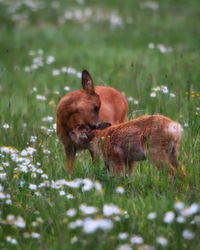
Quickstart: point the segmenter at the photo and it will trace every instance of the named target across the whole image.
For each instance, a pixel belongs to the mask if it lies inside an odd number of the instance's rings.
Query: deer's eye
[[[94,111],[97,112],[99,111],[99,109],[95,104],[94,106]]]

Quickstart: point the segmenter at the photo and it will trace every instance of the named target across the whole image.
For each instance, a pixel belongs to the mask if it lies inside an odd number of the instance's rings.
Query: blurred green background
[[[168,241],[167,249],[200,249],[199,224],[190,217],[183,225],[175,222],[169,225],[162,223],[165,211],[173,210],[174,202],[180,199],[187,205],[200,201],[200,138],[199,134],[200,128],[200,6],[199,0],[158,0],[154,1],[142,0],[78,0],[74,1],[28,0],[0,0],[0,142],[0,147],[9,146],[17,148],[19,152],[29,146],[36,149],[35,155],[31,160],[35,166],[40,167],[48,176],[48,180],[69,179],[65,169],[65,157],[63,148],[56,135],[54,126],[57,102],[68,92],[81,88],[81,71],[86,68],[93,78],[95,85],[110,85],[123,92],[128,101],[129,107],[127,119],[146,114],[160,113],[180,122],[184,129],[184,133],[180,149],[179,164],[186,170],[186,180],[180,180],[179,176],[173,181],[166,176],[166,172],[160,172],[148,162],[139,163],[132,179],[126,178],[117,179],[106,175],[103,163],[100,159],[96,168],[92,164],[89,154],[85,152],[78,153],[72,178],[84,178],[89,177],[94,181],[99,180],[104,188],[103,196],[91,191],[87,194],[79,190],[75,191],[64,188],[67,193],[72,192],[76,199],[69,202],[51,188],[42,190],[40,197],[28,188],[30,183],[38,185],[45,180],[39,173],[35,174],[29,169],[28,173],[19,172],[19,164],[7,155],[0,154],[0,174],[6,173],[6,179],[1,179],[4,192],[11,195],[14,204],[8,206],[4,201],[0,201],[1,208],[0,233],[2,249],[62,249],[114,249],[126,243],[129,245],[120,249],[151,249],[142,245],[137,247],[130,242],[130,235],[135,234],[141,235],[145,243],[161,249],[161,245],[157,243],[156,237],[162,234]],[[66,218],[66,211],[70,208],[78,209],[81,203],[98,207],[100,212],[104,204],[113,203],[127,211],[131,218],[117,222],[112,218],[115,225],[111,232],[100,232],[87,236],[79,229],[73,231],[67,226],[72,219]],[[26,221],[26,229],[12,228],[6,220],[8,214],[21,215]],[[40,234],[40,240],[24,239],[24,229],[30,233],[34,230]],[[195,232],[195,237],[191,241],[183,238],[182,233],[185,228]],[[32,224],[38,212],[44,223],[35,229]],[[5,240],[8,234],[18,240],[18,246],[12,245]],[[147,214],[153,211],[157,213],[156,221],[147,220]],[[119,240],[118,234],[122,232],[128,232],[129,236],[126,241]],[[120,195],[114,191],[119,184],[125,188],[125,194]],[[71,242],[75,235],[79,238],[75,245]],[[36,142],[30,140],[31,136],[37,136]],[[44,118],[50,116],[50,123]],[[21,181],[26,183],[21,187]],[[77,219],[83,215],[77,214]]]

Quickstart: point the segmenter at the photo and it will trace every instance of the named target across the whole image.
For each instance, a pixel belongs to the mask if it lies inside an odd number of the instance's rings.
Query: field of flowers
[[[200,34],[199,30],[200,12],[198,0],[154,0],[128,0],[124,1],[116,0],[103,1],[79,0],[74,1],[54,0],[0,0],[0,162],[0,249],[116,249],[120,250],[139,249],[200,249],[200,71]],[[91,74],[96,85],[110,85],[123,92],[128,101],[129,107],[127,120],[145,114],[160,113],[180,122],[184,130],[178,163],[186,171],[186,180],[181,180],[179,170],[173,180],[167,176],[166,170],[159,171],[148,162],[138,162],[133,178],[125,177],[117,178],[111,174],[106,174],[103,162],[100,158],[96,167],[93,166],[89,153],[85,151],[78,152],[71,179],[66,173],[64,151],[55,131],[55,115],[57,103],[66,93],[81,88],[81,72],[86,68]]]

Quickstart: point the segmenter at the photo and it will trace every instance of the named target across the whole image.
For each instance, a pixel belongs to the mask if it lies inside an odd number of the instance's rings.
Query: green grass
[[[35,11],[25,4],[16,5],[24,1],[8,1],[2,0],[0,7],[0,132],[0,249],[118,249],[151,249],[150,246],[156,249],[200,249],[200,241],[198,236],[200,232],[199,210],[185,218],[185,223],[176,222],[179,212],[174,207],[175,202],[181,200],[187,208],[193,203],[200,204],[200,70],[200,48],[200,35],[198,26],[200,13],[198,0],[184,1],[160,0],[156,2],[159,8],[155,10],[144,6],[149,1],[113,1],[97,1],[85,0],[83,5],[73,1],[58,1],[58,8],[52,8],[53,1],[32,1],[39,4]],[[91,74],[96,85],[110,85],[122,92],[130,99],[127,120],[145,114],[160,113],[180,122],[184,128],[178,163],[186,170],[186,179],[182,182],[178,172],[174,181],[167,177],[166,171],[160,172],[148,162],[138,163],[132,179],[125,177],[118,178],[106,173],[103,162],[100,158],[97,167],[93,166],[88,152],[78,152],[71,180],[89,178],[94,184],[97,179],[102,184],[102,190],[98,191],[93,187],[87,191],[83,191],[81,186],[73,189],[67,185],[60,185],[57,189],[52,186],[38,187],[42,183],[53,182],[61,179],[71,181],[65,170],[65,155],[54,129],[56,106],[60,98],[66,94],[64,87],[69,86],[71,91],[81,88],[80,78],[75,75],[61,73],[55,77],[51,72],[55,69],[60,69],[65,66],[74,68],[78,72],[87,69]],[[114,224],[109,230],[100,229],[92,233],[85,233],[83,227],[71,228],[70,223],[79,219],[83,221],[88,217],[95,219],[102,218],[107,219]],[[31,155],[21,157],[24,163],[29,160],[23,172],[19,169],[21,164],[13,154],[3,152],[4,146],[18,149],[16,156],[20,156],[23,149],[31,147],[37,150]],[[103,214],[103,206],[111,203],[125,211],[108,217]],[[25,67],[32,65],[33,59],[41,55],[43,66],[25,73]],[[90,215],[83,214],[79,208],[81,204],[97,207],[97,212]],[[158,91],[155,98],[150,97],[153,87],[167,85],[169,92],[165,94]],[[169,225],[163,221],[165,213],[172,210],[176,216]],[[65,11],[76,13],[76,17],[62,23]],[[186,228],[195,234],[191,240],[185,239],[182,235]],[[169,242],[162,247],[155,239],[161,235]],[[123,22],[119,25],[110,25],[111,13],[115,13],[117,22]],[[133,244],[133,235],[142,236],[143,244]],[[159,43],[172,50],[162,54],[157,47]],[[77,214],[73,217],[66,216],[66,211],[72,208],[76,209]],[[46,65],[46,58],[51,55],[55,57],[55,62]],[[79,18],[80,13],[85,13],[86,8],[91,10],[91,15]],[[16,225],[18,215],[22,217],[26,224]],[[123,186],[125,192],[121,195],[115,191],[118,186]],[[155,212],[157,217],[151,221],[147,217],[150,212]],[[128,234],[126,240],[119,239],[118,235],[123,232]],[[54,117],[52,122],[45,122],[41,120],[48,116]],[[36,99],[36,95],[45,95],[46,101]],[[30,190],[29,184],[37,184],[37,190]],[[39,238],[30,237],[32,232],[39,233]],[[37,136],[36,142],[30,142],[31,136]],[[148,47],[151,42],[156,46],[153,50]],[[68,194],[73,194],[74,199],[67,199]],[[9,242],[8,235],[17,241]],[[9,129],[3,128],[4,124],[9,124]],[[8,215],[15,215],[14,219],[9,219]],[[43,50],[43,54],[39,55],[37,50]],[[47,174],[47,180],[40,172]],[[34,50],[35,56],[28,55]],[[65,191],[65,195],[61,195],[60,190]],[[42,149],[48,149],[47,155]],[[172,92],[176,97],[169,97]],[[48,127],[49,132],[41,126]],[[82,11],[77,13],[77,9]]]

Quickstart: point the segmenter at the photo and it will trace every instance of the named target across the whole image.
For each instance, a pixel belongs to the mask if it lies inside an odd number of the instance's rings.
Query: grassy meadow
[[[0,0],[0,186],[0,249],[112,249],[124,250],[135,249],[200,249],[200,64],[200,6],[198,0],[152,0],[108,0],[95,1],[89,0],[56,0]],[[80,74],[83,69],[87,69],[93,78],[95,85],[109,85],[124,93],[129,105],[127,120],[145,114],[160,113],[180,122],[184,130],[178,161],[186,173],[186,179],[182,182],[179,170],[174,180],[167,176],[166,170],[159,171],[147,161],[138,163],[133,178],[125,177],[116,178],[111,174],[106,174],[103,162],[100,158],[97,167],[93,166],[89,153],[85,151],[78,152],[71,179],[65,171],[65,156],[63,148],[55,132],[55,117],[57,102],[67,93],[81,88]]]

